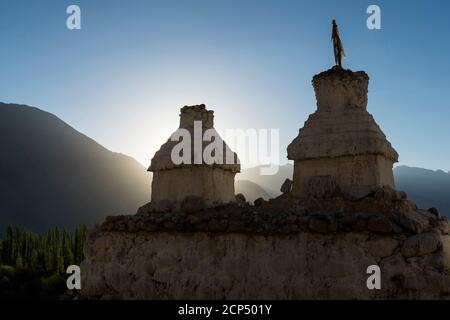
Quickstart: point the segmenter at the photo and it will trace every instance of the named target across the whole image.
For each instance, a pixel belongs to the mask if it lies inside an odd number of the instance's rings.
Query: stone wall
[[[82,279],[81,298],[86,299],[445,299],[450,298],[450,244],[448,220],[433,210],[410,210],[407,201],[386,190],[380,190],[369,204],[362,201],[356,205],[352,202],[338,204],[343,200],[336,199],[330,206],[344,208],[343,212],[328,212],[322,201],[305,204],[286,199],[264,202],[256,206],[243,203],[205,209],[198,213],[170,212],[144,215],[109,217],[99,229],[91,234],[85,249],[86,258],[81,265]],[[369,290],[366,285],[367,267],[375,264],[381,268],[381,290]],[[382,210],[387,200],[393,212],[379,213],[362,213],[361,206]]]
[[[228,234],[191,233],[133,233],[105,232],[93,239],[86,252],[88,259],[81,264],[82,276],[82,298],[119,299],[372,299],[376,298],[389,299],[433,299],[448,298],[450,293],[450,277],[439,270],[450,267],[450,238],[436,233],[426,233],[409,237],[402,235],[391,236],[356,232],[322,235],[311,233],[265,236],[234,233]],[[366,268],[375,264],[381,267],[381,290],[368,290],[366,284],[367,277]]]

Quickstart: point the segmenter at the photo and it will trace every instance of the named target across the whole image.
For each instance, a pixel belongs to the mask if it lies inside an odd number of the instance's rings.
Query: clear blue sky
[[[400,164],[450,171],[450,1],[258,1],[254,0],[126,1],[103,0],[73,1],[56,0],[40,1],[1,0],[0,19],[1,58],[0,63],[0,101],[33,105],[55,114],[73,126],[113,151],[129,154],[147,166],[156,150],[178,126],[179,107],[189,104],[205,103],[215,110],[217,128],[279,128],[281,137],[281,157],[285,158],[285,148],[295,136],[309,114],[315,110],[315,101],[311,81],[313,75],[331,67],[333,59],[330,40],[331,20],[337,18],[347,55],[344,66],[356,70],[364,70],[370,75],[369,94],[369,109],[400,155]],[[78,3],[82,12],[82,30],[70,31],[66,28],[66,6]],[[366,28],[366,9],[369,4],[378,4],[382,11],[382,29],[373,31]]]

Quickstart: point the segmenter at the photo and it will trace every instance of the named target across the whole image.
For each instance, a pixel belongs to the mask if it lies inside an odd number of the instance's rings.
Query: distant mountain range
[[[446,216],[450,217],[450,172],[447,173],[441,170],[436,171],[419,168],[403,166],[394,167],[394,173],[397,189],[404,191],[408,194],[408,198],[414,202],[421,208],[437,207]],[[244,170],[236,176],[236,184],[242,179],[248,181],[253,181],[268,194],[271,199],[281,194],[280,187],[286,178],[292,179],[293,173],[293,165],[287,164],[280,167],[277,174],[268,176],[264,176],[260,174],[260,167],[255,167]],[[254,197],[256,190],[249,185],[248,192]],[[246,195],[246,190],[241,188],[240,192]]]
[[[144,167],[132,158],[122,154],[111,152],[53,115],[33,107],[0,103],[0,234],[9,224],[18,224],[39,232],[53,226],[66,227],[70,228],[81,223],[90,225],[101,222],[106,215],[129,214],[136,212],[137,208],[150,200],[151,177]],[[435,206],[450,217],[450,173],[403,166],[398,166],[394,171],[398,189],[406,191],[410,199],[423,208]],[[280,166],[277,175],[266,176],[260,175],[260,167],[249,168],[236,175],[236,193],[243,193],[250,202],[259,197],[266,199],[278,196],[280,187],[286,178],[292,179],[293,168],[291,164]]]
[[[88,137],[77,131],[55,116],[36,108],[26,106],[0,103],[0,233],[10,224],[18,224],[36,231],[42,231],[52,226],[71,227],[81,223],[91,225],[101,221],[107,215],[135,212],[139,206],[150,200],[150,177],[143,166],[131,157],[109,151]]]
[[[447,216],[450,217],[450,172],[445,172],[441,170],[435,171],[421,168],[402,166],[397,166],[394,171],[396,186],[399,190],[403,190],[407,192],[409,198],[415,202],[421,208],[435,207]]]

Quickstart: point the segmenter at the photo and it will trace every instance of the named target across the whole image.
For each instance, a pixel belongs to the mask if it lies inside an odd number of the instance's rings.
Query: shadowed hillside
[[[421,168],[402,166],[394,168],[394,173],[398,190],[399,189],[408,192],[408,197],[414,201],[420,207],[428,208],[429,207],[436,207],[444,214],[450,218],[450,174],[440,170],[435,171]]]
[[[42,231],[51,226],[72,227],[81,223],[89,225],[101,221],[107,215],[133,212],[150,198],[150,178],[145,168],[132,158],[121,154],[111,152],[86,136],[80,133],[53,115],[36,108],[11,104],[0,104],[0,144],[1,148],[0,165],[0,230],[4,230],[7,224],[18,224],[36,231]]]
[[[292,179],[293,173],[293,165],[289,164],[285,164],[287,165],[280,166],[278,172],[274,175],[261,175],[260,170],[264,166],[258,166],[245,169],[242,169],[242,172],[236,175],[236,180],[248,180],[254,182],[265,190],[271,198],[273,198],[281,194],[280,189],[282,185],[286,178]]]

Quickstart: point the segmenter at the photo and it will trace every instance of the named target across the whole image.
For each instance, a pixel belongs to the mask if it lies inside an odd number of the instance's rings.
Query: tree
[[[87,232],[86,226],[80,225],[72,232],[64,229],[52,228],[43,234],[39,235],[18,226],[9,226],[0,242],[0,297],[15,298],[19,297],[26,298],[34,297],[45,298],[73,297],[73,293],[67,291],[65,284],[65,269],[72,264],[79,265],[83,259],[83,249]]]

